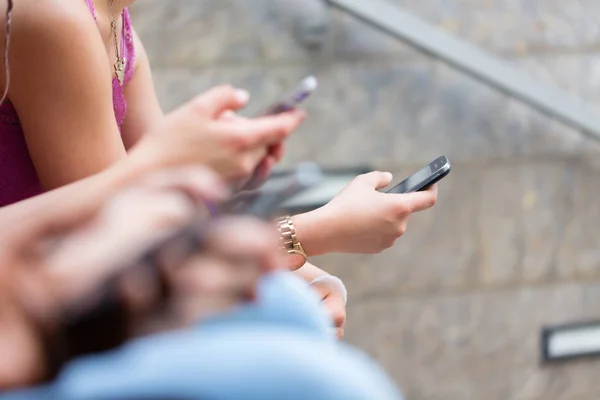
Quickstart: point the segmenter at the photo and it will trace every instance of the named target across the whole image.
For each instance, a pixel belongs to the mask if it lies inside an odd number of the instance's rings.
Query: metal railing
[[[583,101],[564,92],[539,82],[494,56],[425,22],[397,5],[385,0],[324,0],[329,4],[345,11],[381,30],[483,82],[578,130],[596,140],[600,140],[600,117]]]

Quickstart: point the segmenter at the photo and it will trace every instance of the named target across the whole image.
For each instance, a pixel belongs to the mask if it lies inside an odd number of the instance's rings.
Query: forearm
[[[7,226],[11,227],[22,226],[29,221],[33,221],[43,218],[52,219],[58,221],[66,221],[84,218],[97,210],[108,198],[125,185],[157,167],[145,161],[141,158],[132,159],[128,158],[105,171],[76,182],[23,201],[4,207],[0,208],[0,226]]]

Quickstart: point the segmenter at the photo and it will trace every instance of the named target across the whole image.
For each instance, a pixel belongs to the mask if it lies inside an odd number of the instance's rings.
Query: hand
[[[325,282],[317,282],[310,285],[318,294],[323,306],[327,311],[331,318],[336,331],[336,335],[339,340],[343,339],[346,319],[346,306],[343,295],[338,291],[333,289]]]
[[[248,179],[240,183],[240,191],[251,191],[260,188],[270,176],[274,166],[281,161],[285,153],[284,142],[279,142],[268,147],[266,156],[264,156]],[[221,119],[230,120],[242,119],[244,118],[229,110],[221,114]]]
[[[270,146],[276,146],[289,136],[292,131],[297,128],[304,118],[304,113],[299,110],[272,116],[266,116],[252,119],[244,118],[227,119],[221,117],[227,110],[236,110],[246,105],[249,97],[247,93],[226,86],[212,89],[165,117],[162,122],[135,147],[132,155],[141,166],[158,160],[163,166],[199,163],[208,165],[226,179],[232,181],[249,179],[266,155]]]
[[[187,167],[155,173],[125,188],[116,194],[98,210],[84,217],[78,216],[70,218],[62,213],[57,215],[50,213],[45,217],[30,221],[29,225],[18,230],[11,245],[13,255],[18,255],[24,258],[14,261],[14,265],[22,265],[24,261],[46,269],[59,276],[64,270],[72,279],[74,273],[79,275],[79,285],[70,285],[72,290],[86,290],[85,282],[94,282],[96,273],[101,274],[109,273],[108,269],[121,264],[142,247],[161,238],[184,223],[204,206],[204,199],[222,200],[228,196],[228,192],[220,178],[211,171],[202,167]],[[32,253],[38,257],[33,259]],[[82,264],[87,266],[81,269]]]
[[[283,142],[268,147],[266,155],[260,162],[248,180],[244,184],[241,190],[245,191],[258,189],[265,183],[270,176],[273,168],[283,157],[285,151]]]
[[[377,191],[391,184],[392,174],[383,172],[372,172],[358,177],[327,205],[315,211],[293,217],[297,236],[309,256],[319,255],[332,252],[370,254],[376,254],[394,245],[395,241],[406,232],[409,217],[412,213],[431,208],[436,204],[438,191],[436,184],[426,191],[406,194],[388,194]]]
[[[269,225],[256,220],[245,218],[230,218],[221,220],[211,231],[207,239],[207,247],[205,252],[196,254],[181,266],[165,263],[164,267],[167,272],[169,281],[172,286],[173,297],[168,304],[168,317],[161,325],[159,330],[180,328],[196,323],[206,317],[226,311],[243,302],[251,301],[255,298],[259,280],[264,274],[283,268],[284,264],[274,229]]]
[[[103,301],[107,281],[106,277],[98,276],[95,285],[87,285],[88,293],[70,291],[70,295],[61,299],[58,309],[75,311],[83,315],[110,315],[103,325],[115,328],[100,332],[97,336],[85,339],[87,344],[78,347],[74,357],[86,354],[92,349],[108,350],[119,345],[129,338],[167,330],[178,329],[197,323],[206,317],[224,312],[236,305],[254,299],[260,277],[266,273],[282,268],[282,256],[277,246],[277,239],[272,227],[256,220],[239,218],[221,220],[208,231],[206,226],[198,226],[204,244],[193,254],[181,251],[187,241],[171,242],[169,246],[158,248],[151,259],[145,257],[131,258],[129,262],[120,264],[121,273],[110,275],[113,282],[110,301]],[[86,326],[94,322],[93,318],[79,325]],[[73,282],[64,273],[63,280]],[[121,306],[115,310],[115,302]]]
[[[335,289],[330,280],[322,280],[330,276],[328,273],[311,263],[307,262],[301,267],[292,273],[297,275],[307,282],[315,290],[331,318],[336,331],[336,336],[341,339],[344,333],[344,327],[346,320],[346,295],[339,287]]]
[[[80,299],[104,277],[127,265],[126,261],[139,252],[140,246],[147,245],[186,221],[194,210],[194,203],[203,198],[218,199],[227,195],[220,180],[211,172],[203,168],[190,168],[159,173],[123,191],[104,207],[86,218],[79,217],[69,219],[65,213],[53,214],[51,209],[43,218],[29,221],[13,230],[14,234],[0,248],[0,353],[6,356],[0,360],[0,388],[14,387],[35,382],[44,376],[44,356],[39,336],[39,327],[32,318],[34,314],[44,320],[50,319],[60,310],[60,306],[70,299]]]

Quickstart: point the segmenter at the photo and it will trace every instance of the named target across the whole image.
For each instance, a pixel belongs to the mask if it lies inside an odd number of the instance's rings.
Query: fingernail
[[[384,172],[385,175],[387,179],[391,181],[392,179],[393,181],[393,174],[389,172]]]
[[[243,89],[237,89],[235,93],[235,95],[237,99],[240,103],[246,103],[249,101],[250,97],[250,93],[247,91]]]

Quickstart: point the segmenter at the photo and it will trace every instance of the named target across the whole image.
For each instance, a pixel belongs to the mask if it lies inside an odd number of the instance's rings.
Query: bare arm
[[[100,173],[20,202],[0,208],[0,226],[15,228],[0,230],[0,242],[3,242],[2,235],[13,235],[18,231],[26,234],[29,230],[45,224],[39,220],[50,221],[47,225],[51,225],[58,229],[64,225],[68,225],[87,218],[92,214],[109,198],[126,185],[137,179],[158,168],[158,165],[145,164],[128,159]]]
[[[126,152],[116,124],[112,102],[112,91],[110,62],[100,35],[83,1],[74,3],[62,8],[53,1],[46,1],[26,2],[27,6],[19,8],[14,17],[10,62],[12,74],[9,96],[16,109],[20,119],[29,151],[42,185],[47,189],[59,187],[102,171],[126,157]]]
[[[125,94],[128,106],[127,113],[122,128],[122,135],[126,148],[129,149],[137,143],[144,133],[148,131],[163,115],[156,93],[152,77],[151,70],[147,54],[137,34],[133,30],[134,44],[136,52],[136,63],[134,76],[125,88]]]

